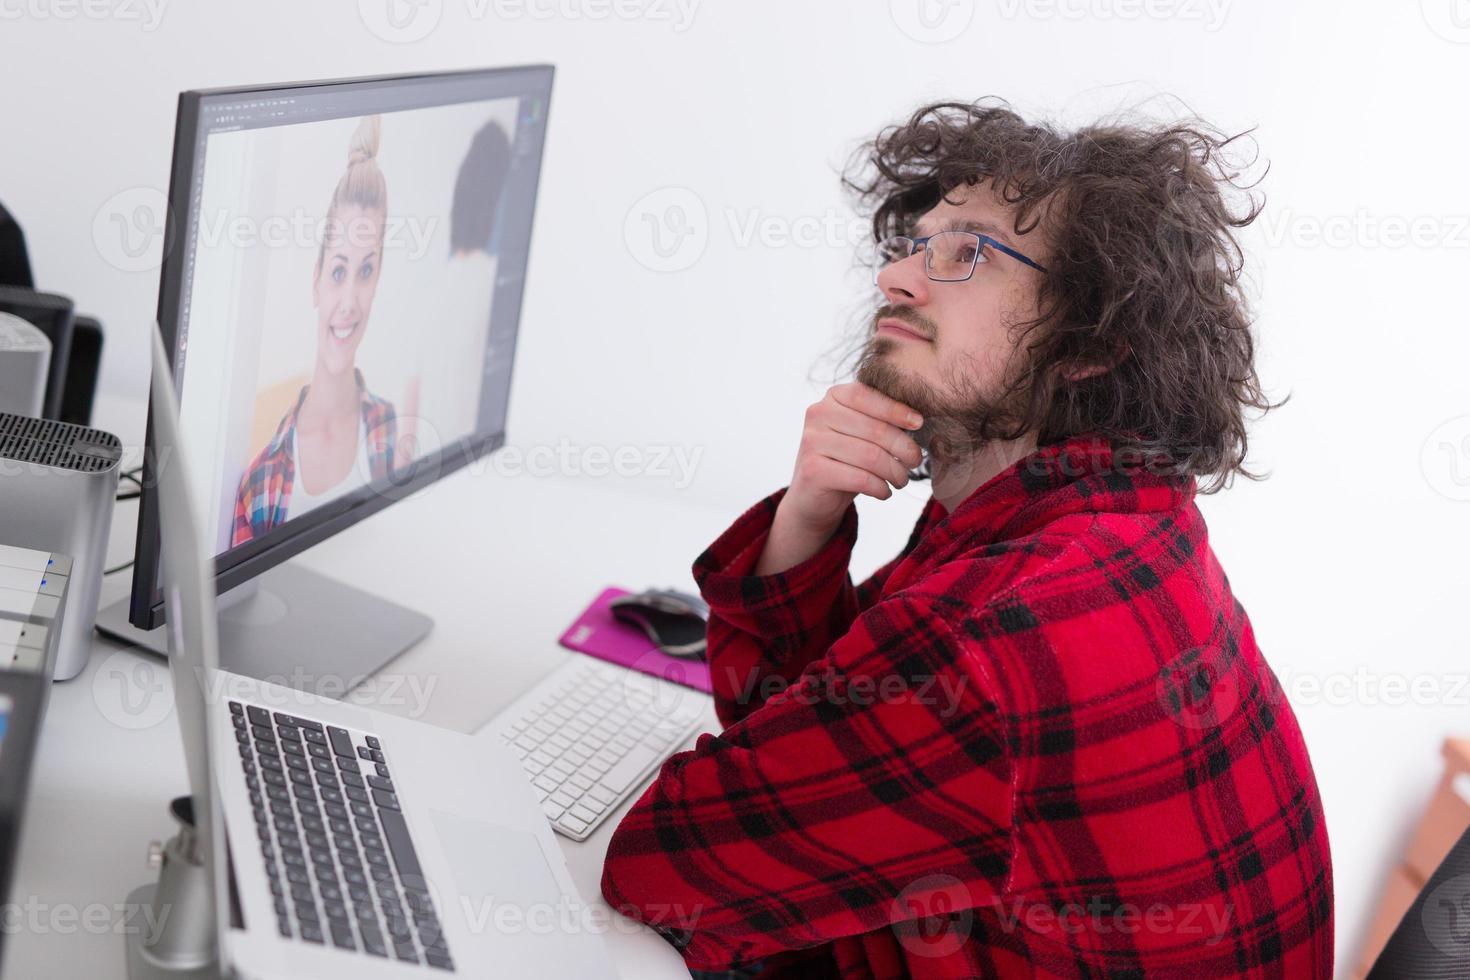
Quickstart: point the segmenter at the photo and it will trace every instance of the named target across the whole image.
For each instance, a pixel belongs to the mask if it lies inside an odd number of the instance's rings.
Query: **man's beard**
[[[863,351],[855,372],[856,380],[919,412],[925,423],[913,436],[929,454],[931,466],[929,474],[936,478],[936,491],[943,492],[938,484],[961,486],[968,477],[977,459],[1015,425],[1016,413],[1010,405],[979,390],[978,385],[953,372],[947,380],[954,393],[946,393],[894,364],[891,355],[903,341],[874,333]],[[879,316],[887,315],[891,308],[884,307]],[[923,467],[916,473],[925,475]]]

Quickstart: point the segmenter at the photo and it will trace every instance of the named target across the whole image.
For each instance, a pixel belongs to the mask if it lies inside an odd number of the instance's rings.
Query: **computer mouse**
[[[709,608],[701,597],[680,590],[651,588],[640,592],[617,597],[608,604],[614,618],[640,628],[655,644],[657,649],[669,655],[696,658],[704,656],[706,649],[706,632]]]

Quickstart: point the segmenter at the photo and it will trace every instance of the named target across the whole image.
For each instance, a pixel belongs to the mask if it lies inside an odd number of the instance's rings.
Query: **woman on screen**
[[[386,182],[376,160],[380,135],[379,116],[363,117],[351,139],[347,166],[330,200],[312,286],[313,304],[316,310],[316,354],[313,375],[266,445],[245,470],[237,490],[231,546],[240,545],[318,505],[393,473],[397,415],[391,403],[370,393],[354,360],[366,331],[381,268],[387,197]]]

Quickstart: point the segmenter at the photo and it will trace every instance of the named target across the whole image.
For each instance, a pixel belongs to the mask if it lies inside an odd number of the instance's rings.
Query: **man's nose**
[[[878,275],[877,284],[880,290],[889,303],[919,306],[928,303],[930,283],[925,268],[924,251],[920,249],[906,258],[892,262],[881,269]]]

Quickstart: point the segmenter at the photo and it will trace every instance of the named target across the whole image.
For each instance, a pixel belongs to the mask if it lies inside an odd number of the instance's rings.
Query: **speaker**
[[[100,322],[91,317],[77,316],[73,322],[72,342],[68,355],[60,406],[57,419],[84,427],[90,425],[98,379],[103,345],[103,331]]]
[[[51,342],[52,352],[45,397],[41,415],[50,419],[56,419],[59,413],[73,331],[74,309],[72,301],[64,296],[17,287],[0,286],[0,312],[14,314],[29,322],[41,330]]]
[[[42,412],[51,356],[51,342],[39,329],[21,318],[8,313],[0,313],[0,412],[29,416],[40,416]]]
[[[98,605],[111,520],[117,492],[122,445],[114,435],[95,429],[52,420],[0,413],[0,526],[0,544],[70,555],[72,562],[68,606],[58,637],[55,679],[66,680],[81,672],[86,662]]]

